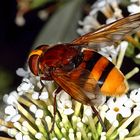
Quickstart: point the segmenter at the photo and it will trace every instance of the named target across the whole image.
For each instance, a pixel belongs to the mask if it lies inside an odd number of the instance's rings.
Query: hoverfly
[[[94,106],[94,101],[97,95],[101,93],[107,96],[120,96],[128,91],[128,86],[124,76],[119,69],[116,68],[114,64],[105,57],[95,51],[95,48],[105,47],[107,45],[111,45],[117,43],[122,40],[128,35],[134,33],[140,26],[140,13],[137,14],[131,15],[125,18],[120,19],[110,24],[104,26],[93,32],[88,33],[74,40],[70,43],[58,44],[52,46],[46,45],[42,45],[38,47],[30,53],[28,60],[29,67],[32,73],[37,76],[40,76],[41,80],[53,80],[57,83],[58,87],[55,92],[54,101],[54,118],[56,111],[56,95],[62,90],[66,91],[72,98],[78,101],[83,104],[91,106],[93,111],[98,118],[105,131],[105,127],[101,118],[98,112]],[[88,47],[88,49],[85,48]]]

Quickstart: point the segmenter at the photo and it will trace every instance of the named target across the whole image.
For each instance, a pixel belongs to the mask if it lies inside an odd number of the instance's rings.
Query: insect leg
[[[101,117],[99,113],[94,106],[91,106],[91,107],[93,111],[97,117],[102,127],[104,132],[106,132],[106,128]]]
[[[59,94],[62,89],[60,86],[55,90],[54,95],[54,99],[53,108],[54,109],[53,112],[54,117],[53,115],[53,121],[52,126],[50,132],[51,133],[53,131],[55,122],[56,110],[57,106],[56,101],[56,97],[58,94],[58,92]]]
[[[45,85],[40,78],[40,83],[42,87],[41,88],[39,91],[40,95],[43,90],[45,86]]]

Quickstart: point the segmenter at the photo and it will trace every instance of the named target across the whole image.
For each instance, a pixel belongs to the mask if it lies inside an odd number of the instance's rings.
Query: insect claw
[[[45,86],[45,85],[40,78],[40,83],[42,87],[41,88],[39,91],[39,94],[41,94]]]
[[[57,107],[56,101],[56,97],[60,92],[60,91],[63,89],[59,86],[54,93],[54,104],[53,105],[54,109],[53,116],[54,114],[53,119],[53,120],[51,128],[49,132],[49,133],[53,133],[52,132],[54,129],[55,122],[56,112],[56,105]]]
[[[103,132],[106,132],[107,131],[104,123],[99,113],[93,105],[91,107],[93,111],[97,117],[103,129]]]

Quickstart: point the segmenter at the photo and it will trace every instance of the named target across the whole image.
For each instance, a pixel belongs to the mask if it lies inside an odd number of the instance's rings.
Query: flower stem
[[[74,130],[76,130],[77,126],[77,116],[74,116],[73,114],[72,119],[72,125]]]
[[[56,124],[55,123],[54,130],[54,131],[57,136],[57,138],[61,139],[63,136],[60,130]]]
[[[118,135],[118,132],[116,131],[114,131],[109,138],[109,140],[115,140]]]
[[[87,134],[86,133],[82,122],[78,122],[77,125],[77,126],[81,133],[84,140],[90,140],[87,138]]]
[[[115,130],[118,126],[119,125],[118,121],[115,121],[112,126],[111,126],[107,132],[106,136],[109,137],[110,137]]]
[[[31,122],[34,124],[35,120],[29,112],[25,109],[18,103],[17,103],[19,111]]]
[[[133,129],[129,134],[128,136],[133,136],[140,132],[140,124],[139,122],[135,128],[133,128]]]
[[[81,110],[80,111],[81,107],[82,104],[76,101],[75,104],[75,106],[74,115],[77,116],[79,115]]]
[[[25,121],[21,124],[26,127],[32,135],[34,135],[38,132],[26,121]]]
[[[140,139],[140,135],[138,136],[130,137],[123,139],[126,140],[139,140]]]
[[[70,122],[71,121],[69,121],[67,116],[63,114],[62,117],[62,121],[66,130],[70,130],[68,129],[72,128],[72,126]]]
[[[93,120],[92,116],[88,116],[89,123],[90,129],[94,138],[94,139],[98,139],[99,138],[95,124],[94,120]]]
[[[120,50],[117,62],[116,66],[119,70],[121,66],[124,58],[126,49],[128,44],[125,42],[121,42],[123,43],[120,49]],[[122,46],[123,46],[123,47],[122,48]]]
[[[77,139],[75,140],[81,140],[82,139],[82,135],[81,132],[77,132],[76,135]]]
[[[41,119],[38,118],[38,120],[37,118],[35,122],[40,132],[46,137],[48,136],[46,132],[46,130],[41,120]]]
[[[137,67],[135,67],[135,68],[125,75],[125,76],[127,80],[129,79],[137,73],[139,72],[139,68]]]
[[[118,128],[118,132],[119,132],[126,128],[133,120],[139,116],[139,114],[135,113],[133,113],[122,125]]]

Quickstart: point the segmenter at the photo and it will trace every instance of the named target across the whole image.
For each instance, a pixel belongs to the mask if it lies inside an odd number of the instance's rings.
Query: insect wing
[[[111,45],[117,43],[126,37],[126,35],[132,34],[133,33],[139,30],[140,26],[140,13],[132,15],[131,15],[125,18],[120,19],[114,22],[104,26],[93,32],[88,33],[74,40],[72,43],[77,44],[86,45],[90,45],[90,43],[92,47],[104,47],[108,45]]]
[[[100,88],[99,87],[97,84],[97,83],[93,77],[91,79],[90,77],[86,78],[87,77],[86,74],[88,74],[89,75],[87,70],[83,70],[83,69],[81,70],[74,70],[73,72],[69,73],[59,73],[53,72],[52,77],[53,75],[53,78],[63,89],[65,91],[73,98],[78,101],[84,104],[91,104],[91,100],[96,98],[96,94],[99,93]],[[81,72],[82,71],[83,76],[78,77],[77,75]]]

